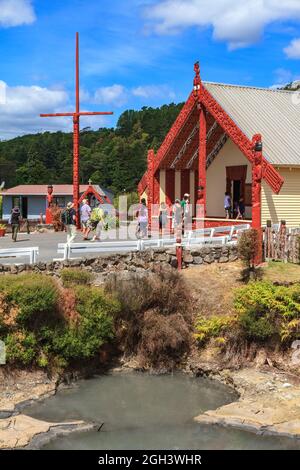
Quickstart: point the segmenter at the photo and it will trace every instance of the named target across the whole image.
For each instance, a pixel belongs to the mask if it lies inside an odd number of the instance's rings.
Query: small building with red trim
[[[156,153],[152,149],[148,153],[148,167],[138,186],[139,194],[148,198],[149,205],[165,202],[170,206],[176,198],[182,198],[185,193],[190,193],[193,206],[197,203],[203,206],[202,216],[206,218],[206,224],[225,217],[224,206],[224,191],[231,192],[232,202],[243,196],[246,207],[246,219],[256,219],[256,225],[265,225],[267,220],[277,223],[284,218],[288,226],[300,226],[300,105],[292,91],[278,90],[203,82],[200,77],[199,65],[195,64],[194,87],[176,120]]]
[[[48,194],[48,185],[21,185],[2,191],[0,194],[3,198],[2,219],[6,221],[9,219],[12,208],[17,206],[19,207],[23,218],[33,221],[39,221],[42,215],[45,220],[48,205],[49,205],[47,198]],[[80,185],[80,203],[86,196],[90,201],[92,207],[97,200],[101,204],[112,204],[113,195],[109,191],[105,190],[99,186],[91,183],[87,185]],[[69,184],[58,184],[53,186],[52,199],[52,203],[62,208],[66,207],[67,203],[73,200],[73,185]]]

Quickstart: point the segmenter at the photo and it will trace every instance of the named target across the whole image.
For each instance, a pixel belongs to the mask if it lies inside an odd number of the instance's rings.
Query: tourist
[[[182,225],[182,215],[183,213],[181,201],[178,199],[176,199],[172,209],[172,228],[177,238],[178,237],[179,233],[181,237]]]
[[[190,224],[190,195],[187,193],[185,193],[182,201],[181,202],[182,211],[183,221],[183,233],[187,230]]]
[[[88,199],[83,199],[81,209],[81,224],[83,228],[83,240],[88,240],[88,236],[89,232],[88,222],[90,218],[91,212],[91,208],[88,202]]]
[[[17,240],[17,236],[20,228],[20,224],[21,216],[19,207],[15,207],[12,211],[9,222],[11,224],[12,228],[12,239],[15,243]]]
[[[137,216],[138,222],[136,234],[137,238],[146,238],[147,236],[148,222],[148,210],[146,204],[146,199],[142,198],[137,212]]]
[[[160,204],[159,221],[159,231],[161,235],[163,235],[167,224],[168,218],[168,208],[165,202],[163,202]]]
[[[61,220],[65,227],[67,232],[67,243],[70,244],[75,240],[76,234],[76,212],[74,208],[74,204],[71,202],[69,202],[66,209],[62,212]]]
[[[224,202],[224,206],[226,217],[226,219],[230,219],[231,213],[231,197],[229,193],[230,192],[225,192]]]
[[[245,206],[243,198],[240,198],[238,204],[238,211],[236,219],[244,219],[245,213]]]
[[[90,218],[88,223],[88,227],[89,231],[91,230],[95,230],[95,234],[92,239],[92,242],[99,241],[101,241],[101,232],[103,227],[104,219],[104,212],[103,210],[99,205],[92,210]]]

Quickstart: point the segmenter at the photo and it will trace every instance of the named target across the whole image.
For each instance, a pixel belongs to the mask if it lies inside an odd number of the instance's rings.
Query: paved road
[[[31,247],[39,247],[39,252],[38,261],[52,261],[53,259],[62,256],[57,254],[57,244],[66,241],[66,235],[63,231],[58,233],[32,233],[29,235],[25,233],[19,233],[17,243],[13,242],[11,238],[11,234],[7,234],[4,238],[0,238],[0,248],[12,248]],[[14,258],[10,259],[4,258],[0,259],[0,263],[4,264],[13,263],[24,263],[28,262],[28,257],[23,258]],[[81,235],[77,234],[78,241],[82,239]]]
[[[57,254],[57,247],[58,243],[65,243],[67,238],[66,233],[64,232],[58,232],[36,233],[34,232],[29,235],[25,233],[19,233],[17,242],[16,243],[12,241],[11,234],[7,234],[4,238],[0,237],[0,248],[8,248],[35,247],[39,247],[39,254],[37,261],[47,262],[51,261],[55,258],[62,258],[62,254]],[[28,263],[29,257],[20,258],[0,258],[0,264],[13,264],[17,263],[19,264]],[[115,236],[109,239],[110,232],[103,232],[100,238],[104,241],[116,241]],[[79,242],[82,241],[82,234],[78,231],[75,241]],[[85,255],[87,257],[93,257],[97,254],[90,253]]]

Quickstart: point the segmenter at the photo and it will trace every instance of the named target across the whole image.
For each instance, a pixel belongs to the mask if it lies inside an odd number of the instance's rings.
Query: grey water
[[[210,449],[300,449],[300,440],[260,435],[215,425],[201,425],[193,421],[194,417],[207,410],[212,409],[234,401],[237,397],[233,391],[220,383],[203,378],[195,378],[182,374],[156,376],[140,373],[115,373],[79,382],[74,388],[61,390],[53,397],[41,402],[36,402],[22,412],[35,418],[53,422],[75,420],[79,419],[90,422],[104,423],[100,432],[94,431],[73,433],[53,440],[42,448],[46,449],[69,450],[84,450],[88,449],[101,450],[179,449],[201,450]]]

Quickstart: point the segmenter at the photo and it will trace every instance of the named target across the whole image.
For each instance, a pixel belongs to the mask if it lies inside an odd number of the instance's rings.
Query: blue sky
[[[0,0],[0,138],[8,138],[30,132],[38,132],[44,130],[69,130],[71,125],[68,119],[42,119],[38,117],[40,112],[55,112],[73,109],[74,95],[74,69],[75,31],[80,32],[82,110],[110,110],[115,112],[114,117],[87,118],[82,120],[82,127],[114,126],[123,109],[138,109],[143,106],[156,106],[174,101],[179,102],[185,100],[192,87],[194,60],[200,60],[202,79],[212,81],[268,87],[299,79],[300,49],[300,0],[245,0],[239,3],[233,0],[6,0]]]

